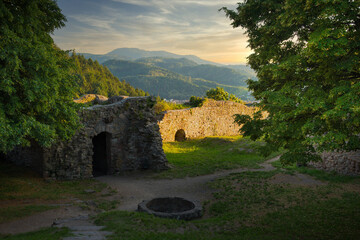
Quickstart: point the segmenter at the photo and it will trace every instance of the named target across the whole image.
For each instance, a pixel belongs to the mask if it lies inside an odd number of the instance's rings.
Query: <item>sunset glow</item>
[[[247,47],[247,38],[243,33],[242,29],[233,29],[224,13],[217,10],[222,7],[235,8],[238,1],[230,0],[175,0],[171,1],[161,0],[76,0],[72,1],[64,0],[59,0],[58,4],[67,18],[66,27],[54,32],[53,38],[58,46],[63,49],[74,49],[78,52],[100,54],[107,53],[114,49],[123,47],[150,50],[162,50],[185,55],[189,54],[198,56],[206,60],[222,63],[233,64],[246,63],[246,58],[252,51]]]

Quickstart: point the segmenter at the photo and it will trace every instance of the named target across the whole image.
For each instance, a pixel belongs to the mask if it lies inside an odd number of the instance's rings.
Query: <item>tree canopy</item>
[[[191,96],[189,100],[189,105],[193,107],[198,107],[202,106],[205,100],[208,99],[213,99],[217,101],[231,101],[244,104],[244,101],[232,94],[230,94],[220,87],[215,87],[217,88],[213,88],[207,91],[204,97]]]
[[[206,96],[204,97],[212,99],[219,101],[232,101],[236,102],[243,103],[243,101],[235,96],[236,95],[230,94],[224,90],[224,89],[220,87],[216,87],[211,89],[206,92]]]
[[[267,111],[269,115],[266,119],[261,119],[262,114],[256,114],[252,119],[248,116],[237,116],[236,120],[239,124],[243,124],[242,131],[253,139],[263,137],[267,144],[262,151],[266,154],[283,147],[288,151],[281,158],[282,162],[306,161],[320,159],[316,153],[324,151],[343,150],[355,150],[360,148],[359,136],[360,132],[360,1],[346,0],[246,0],[242,3],[238,3],[237,10],[222,9],[231,20],[234,28],[240,27],[244,28],[249,39],[249,45],[254,52],[248,58],[249,65],[257,72],[258,81],[249,80],[248,84],[263,111]]]
[[[229,100],[229,93],[224,90],[223,88],[217,87],[212,89],[211,89],[206,92],[206,97],[209,98],[219,101]]]
[[[66,52],[62,51],[55,46],[50,34],[56,29],[64,26],[65,18],[55,1],[49,0],[5,0],[0,2],[0,127],[0,152],[6,152],[18,145],[28,145],[33,139],[43,146],[49,146],[56,139],[67,139],[71,137],[79,125],[76,107],[72,100],[75,95],[75,84],[74,77],[69,73],[73,63]]]

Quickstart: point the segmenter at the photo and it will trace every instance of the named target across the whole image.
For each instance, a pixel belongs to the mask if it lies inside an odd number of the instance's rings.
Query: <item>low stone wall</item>
[[[229,101],[215,101],[209,98],[202,107],[190,108],[189,109],[173,110],[167,111],[163,113],[158,123],[160,128],[161,135],[164,142],[168,142],[175,141],[175,136],[180,137],[179,140],[184,135],[185,139],[190,139],[211,136],[230,136],[239,135],[240,126],[234,123],[234,114],[244,114],[253,115],[255,108],[246,106],[246,105]]]
[[[326,152],[321,155],[322,159],[322,161],[318,162],[312,162],[309,164],[319,169],[321,169],[327,171],[332,171],[336,172],[340,174],[349,175],[360,175],[360,151],[358,150],[359,151],[345,152]]]
[[[154,169],[159,170],[167,168],[167,160],[162,148],[162,141],[153,107],[155,103],[155,98],[147,97],[136,97],[134,98],[127,98],[115,103],[104,105],[97,105],[85,109],[79,113],[83,127],[73,137],[69,142],[59,142],[47,149],[42,149],[35,145],[30,148],[19,148],[15,151],[7,155],[7,158],[15,162],[29,166],[41,172],[45,178],[62,179],[88,178],[93,176],[95,164],[105,174],[111,174],[124,171],[143,169]],[[22,163],[20,159],[24,159],[27,161]]]

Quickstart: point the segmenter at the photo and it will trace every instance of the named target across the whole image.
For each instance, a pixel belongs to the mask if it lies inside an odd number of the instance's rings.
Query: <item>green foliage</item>
[[[69,74],[72,64],[66,52],[62,51],[56,47],[50,35],[54,30],[63,26],[65,19],[55,1],[47,0],[21,1],[9,0],[0,2],[0,84],[0,152],[8,152],[18,145],[29,145],[31,138],[43,146],[49,146],[58,138],[65,140],[70,138],[79,126],[77,108],[72,100],[75,95],[74,77]]]
[[[212,99],[219,101],[224,101],[229,99],[229,93],[224,90],[223,88],[217,87],[218,88],[208,90],[206,93],[206,97]]]
[[[212,99],[219,101],[225,101],[229,99],[229,93],[224,90],[223,88],[217,87],[218,88],[208,90],[206,93],[206,97]]]
[[[74,51],[71,57],[75,63],[75,71],[74,73],[77,77],[77,83],[79,87],[78,95],[91,94],[97,94],[105,96],[110,97],[118,95],[135,96],[148,96],[149,94],[145,92],[140,89],[134,88],[128,83],[124,81],[120,81],[109,71],[107,67],[99,64],[96,60],[94,61],[90,58],[86,59],[81,55],[77,55]]]
[[[200,107],[202,106],[204,101],[205,101],[205,99],[200,97],[195,96],[191,96],[189,100],[189,105],[192,107]]]
[[[243,128],[244,134],[256,139],[262,136],[267,143],[265,152],[275,151],[282,147],[289,151],[281,157],[283,162],[306,161],[319,159],[315,152],[338,150],[355,150],[360,148],[359,136],[360,132],[360,47],[359,14],[360,2],[339,0],[330,1],[288,0],[272,0],[264,1],[250,0],[238,4],[236,11],[223,8],[227,15],[232,21],[233,27],[244,27],[249,37],[249,45],[255,52],[249,56],[249,64],[257,73],[259,81],[247,81],[256,99],[260,101],[258,106],[270,114],[266,119],[262,119],[257,116],[252,120],[239,122],[244,124]]]
[[[154,109],[156,113],[164,112],[165,111],[169,110],[184,109],[189,107],[182,104],[178,104],[173,102],[168,102],[162,99],[158,96],[156,99],[156,104],[154,105]]]
[[[243,103],[243,101],[235,96],[235,95],[232,94],[228,95],[230,94],[223,89],[224,88],[216,87],[215,89],[211,89],[206,92],[206,97],[212,99],[219,101],[232,101],[240,103]]]

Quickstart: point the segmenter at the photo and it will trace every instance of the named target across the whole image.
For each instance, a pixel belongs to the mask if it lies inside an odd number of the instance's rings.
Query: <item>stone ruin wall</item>
[[[322,170],[339,173],[339,174],[350,175],[360,175],[360,150],[356,151],[346,152],[326,152],[321,155],[322,159],[322,161],[318,162],[311,162],[310,165]]]
[[[30,166],[40,172],[45,178],[62,179],[66,179],[89,178],[93,176],[93,162],[94,148],[93,139],[101,133],[106,133],[106,168],[107,175],[130,170],[149,169],[162,170],[160,169],[167,169],[167,160],[162,148],[162,141],[153,107],[155,103],[155,99],[150,97],[135,97],[126,99],[107,105],[96,105],[85,109],[79,113],[81,121],[84,127],[79,130],[69,142],[59,142],[47,149],[40,148],[35,144],[30,148],[19,148],[9,155],[10,160],[19,164]]]
[[[187,139],[199,138],[209,136],[230,136],[239,134],[239,126],[234,123],[233,115],[238,113],[252,115],[255,110],[253,107],[248,107],[242,104],[226,101],[214,101],[210,99],[204,106],[200,107],[178,110],[172,110],[164,112],[161,120],[159,121],[160,131],[164,142],[170,142],[175,141],[176,132],[182,129],[185,133]],[[333,171],[341,174],[350,175],[360,175],[360,151],[354,151],[352,152],[333,152],[323,153],[321,156],[323,161],[309,164],[315,167],[327,171]]]
[[[112,174],[129,170],[148,169],[167,169],[167,161],[162,148],[162,141],[171,142],[175,140],[175,136],[178,130],[184,130],[186,139],[199,138],[209,136],[230,136],[239,134],[239,126],[234,123],[233,114],[254,114],[255,108],[228,101],[217,101],[209,100],[201,107],[167,111],[158,116],[153,113],[154,98],[148,97],[138,97],[134,98],[119,99],[108,105],[96,105],[86,109],[79,113],[84,127],[77,132],[70,142],[60,142],[48,149],[43,149],[33,142],[31,148],[17,148],[6,158],[18,164],[32,167],[39,172],[46,178],[61,179],[67,179],[88,178],[93,176],[93,138],[101,133],[106,133],[106,140],[109,147],[107,161],[107,173]],[[322,155],[323,162],[309,163],[317,168],[349,175],[360,175],[360,151],[352,152],[326,153]]]
[[[209,98],[202,107],[198,107],[178,110],[171,110],[164,112],[159,122],[160,132],[164,142],[170,142],[175,141],[175,135],[180,130],[184,130],[186,139],[191,139],[209,136],[229,136],[240,135],[239,131],[240,127],[234,121],[233,114],[244,114],[253,115],[255,108],[246,106],[246,105],[229,101],[216,101]]]

